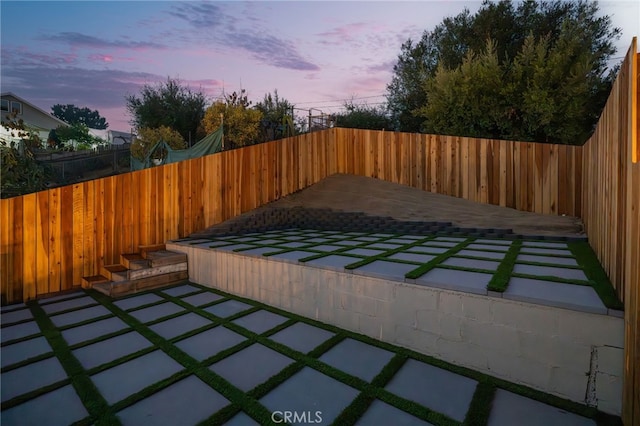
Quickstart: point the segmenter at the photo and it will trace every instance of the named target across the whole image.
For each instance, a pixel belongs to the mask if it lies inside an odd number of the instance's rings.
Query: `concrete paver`
[[[364,414],[356,423],[357,426],[370,426],[391,425],[404,426],[423,425],[427,426],[432,424],[416,417],[408,413],[379,400],[374,400],[370,406]]]
[[[292,359],[271,349],[256,343],[235,353],[212,365],[210,369],[217,374],[221,376],[238,388],[246,392],[269,379],[287,366],[295,362]]]
[[[208,325],[213,323],[211,321],[195,313],[190,312],[186,314],[160,322],[150,326],[150,329],[166,339],[171,339],[173,338]]]
[[[111,312],[101,305],[91,307],[62,314],[55,315],[50,317],[51,321],[58,327],[61,327],[89,320],[111,314]]]
[[[184,368],[170,357],[159,350],[147,354],[103,371],[90,377],[100,392],[108,403],[112,404],[151,385],[180,371]]]
[[[124,426],[133,425],[152,424],[156,426],[195,425],[204,420],[225,406],[230,403],[227,399],[196,377],[192,375],[132,405],[117,413]]]
[[[247,339],[244,337],[222,326],[219,326],[179,341],[174,345],[197,360],[200,361],[215,355],[223,350],[227,349],[240,343]]]
[[[128,328],[128,325],[118,318],[114,317],[67,329],[62,331],[62,335],[68,345],[72,345],[99,337],[108,334],[113,333]]]
[[[66,310],[90,305],[98,303],[94,299],[88,296],[65,300],[53,303],[46,304],[41,306],[44,311],[48,314],[52,314]]]
[[[143,306],[144,305],[155,303],[165,299],[155,294],[151,293],[146,293],[148,294],[138,295],[113,302],[119,308],[124,310],[128,310]]]
[[[0,423],[7,425],[34,425],[65,426],[76,422],[88,416],[89,414],[71,385],[67,385],[60,388],[3,411],[0,416]]]
[[[4,343],[13,340],[22,338],[40,333],[40,329],[35,321],[30,321],[28,322],[22,323],[2,328],[0,335],[0,340]]]
[[[264,310],[260,310],[237,319],[232,322],[248,330],[258,334],[261,334],[287,321],[288,318]]]
[[[319,360],[347,373],[369,382],[375,378],[394,355],[392,352],[348,338],[339,343],[321,356]]]
[[[175,314],[184,310],[181,306],[171,302],[167,302],[130,312],[129,314],[138,320],[144,323],[152,321],[168,316]]]
[[[488,273],[484,273],[440,268],[436,267],[420,277],[416,280],[416,284],[467,292],[478,294],[487,294],[486,288],[493,275]]]
[[[320,418],[315,423],[331,424],[344,408],[349,405],[358,394],[357,390],[347,385],[308,367],[304,368],[268,393],[258,401],[272,411],[291,411],[301,413],[308,413],[315,421],[317,412]]]
[[[305,353],[310,351],[325,341],[334,336],[334,334],[326,330],[303,323],[299,322],[282,330],[269,337],[270,339],[287,346],[295,350]]]
[[[65,379],[67,376],[65,372],[57,358],[52,357],[0,374],[1,401],[4,402],[21,395]]]
[[[189,285],[180,285],[182,286],[173,287],[162,291],[162,293],[172,296],[177,297],[188,294],[193,293],[200,290],[199,288]]]
[[[45,337],[42,336],[16,343],[3,347],[0,359],[2,368],[16,363],[21,361],[26,360],[45,353],[51,352],[52,350]]]
[[[508,289],[504,292],[503,297],[509,299],[535,303],[540,303],[553,306],[570,309],[575,309],[594,313],[607,314],[607,309],[595,291],[591,286],[559,283],[548,281],[516,277],[512,277],[509,282]]]
[[[186,297],[182,297],[182,300],[194,306],[202,306],[222,299],[223,297],[214,293],[206,291],[204,292],[192,295]]]
[[[492,408],[488,422],[488,426],[510,426],[516,424],[522,426],[537,426],[541,425],[548,426],[596,426],[595,421],[531,399],[498,388],[494,397]]]
[[[385,389],[404,398],[414,401],[458,421],[463,421],[472,399],[477,384],[475,380],[411,359],[404,364],[387,385]]]
[[[219,317],[225,318],[234,315],[238,313],[252,308],[252,306],[248,304],[235,300],[229,300],[213,305],[203,310]]]
[[[137,332],[129,332],[115,337],[114,337],[77,349],[72,352],[85,369],[90,369],[152,346],[152,343]]]
[[[357,268],[352,271],[355,273],[362,274],[379,278],[400,281],[404,281],[405,277],[405,274],[419,267],[417,264],[412,264],[400,263],[382,260],[377,260],[373,262]]]

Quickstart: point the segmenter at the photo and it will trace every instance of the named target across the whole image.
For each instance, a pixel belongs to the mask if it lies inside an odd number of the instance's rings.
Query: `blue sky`
[[[318,108],[326,112],[334,111],[352,97],[371,104],[382,103],[401,44],[409,38],[417,39],[425,29],[431,29],[445,17],[459,13],[465,6],[475,13],[481,2],[442,1],[385,2],[381,1],[336,2],[286,1],[233,2],[103,1],[40,2],[30,1],[13,2],[2,0],[0,4],[1,90],[13,92],[47,111],[56,103],[70,103],[99,110],[114,130],[129,130],[129,118],[124,107],[126,94],[137,94],[142,84],[153,84],[168,77],[177,78],[195,89],[202,89],[212,100],[220,96],[223,90],[229,93],[242,87],[248,91],[250,99],[258,101],[268,92],[278,89],[279,94],[301,108]],[[623,28],[617,56],[623,56],[633,36],[639,34],[640,8],[638,1],[601,1],[601,11],[612,16],[614,25]]]

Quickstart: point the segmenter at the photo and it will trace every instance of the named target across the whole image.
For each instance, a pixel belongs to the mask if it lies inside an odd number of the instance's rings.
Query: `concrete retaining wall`
[[[292,312],[398,345],[513,382],[578,402],[597,406],[602,411],[617,415],[621,414],[624,327],[622,318],[588,313],[391,281],[334,270],[307,267],[302,264],[169,243],[166,249],[187,253],[191,281],[265,303]]]

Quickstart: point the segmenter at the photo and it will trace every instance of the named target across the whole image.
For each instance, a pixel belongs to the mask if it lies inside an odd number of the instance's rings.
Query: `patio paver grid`
[[[231,251],[250,256],[262,256],[281,261],[297,263],[307,263],[311,266],[428,286],[487,295],[498,296],[521,301],[602,314],[607,314],[609,309],[622,310],[622,305],[606,276],[593,271],[595,257],[585,241],[560,242],[550,241],[496,239],[474,237],[458,237],[443,235],[414,235],[329,231],[320,231],[312,229],[276,230],[239,236],[211,237],[209,246],[202,238],[197,239],[197,246],[206,249]],[[191,244],[187,239],[179,244]]]
[[[12,354],[1,369],[2,424],[90,424],[103,422],[129,424],[197,424],[203,421],[213,424],[263,424],[271,422],[273,411],[294,411],[314,416],[315,424],[375,424],[381,419],[397,420],[397,424],[427,424],[454,425],[467,418],[484,424],[490,416],[495,424],[533,406],[541,408],[545,426],[573,419],[579,424],[595,424],[596,410],[512,383],[505,390],[500,380],[420,354],[258,303],[186,282],[169,289],[151,291],[114,302],[93,291],[79,291],[68,298],[87,297],[112,316],[105,318],[102,310],[75,309],[74,323],[58,326],[44,309],[45,305],[34,301],[13,310],[3,310],[2,316],[27,309],[35,320],[28,320],[26,312],[11,317],[24,317],[26,322],[2,327],[3,333],[21,325],[35,323],[38,330],[2,344],[2,355]],[[476,407],[489,407],[493,393],[514,401],[512,405],[488,411]],[[135,312],[150,312],[161,316],[146,324],[147,316],[136,319]],[[180,313],[165,309],[148,311],[168,303],[180,307]]]

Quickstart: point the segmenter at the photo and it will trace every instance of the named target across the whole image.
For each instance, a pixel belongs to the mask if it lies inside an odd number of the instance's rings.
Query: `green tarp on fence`
[[[218,130],[208,135],[199,141],[190,148],[182,150],[174,150],[164,141],[160,141],[153,146],[143,161],[131,156],[131,170],[133,171],[148,168],[157,165],[162,165],[200,157],[222,151],[223,126],[221,126]],[[167,152],[160,161],[159,164],[153,160],[153,155],[161,149]]]

